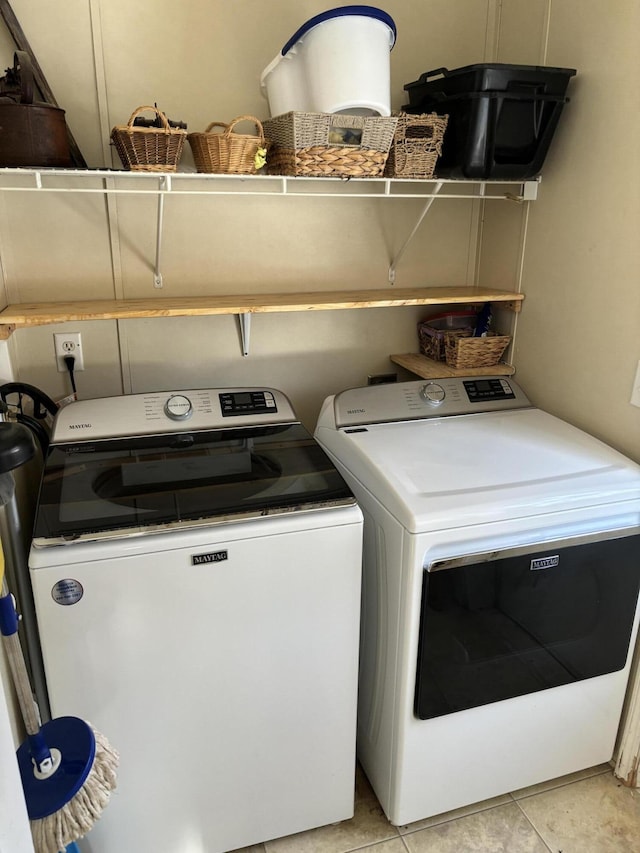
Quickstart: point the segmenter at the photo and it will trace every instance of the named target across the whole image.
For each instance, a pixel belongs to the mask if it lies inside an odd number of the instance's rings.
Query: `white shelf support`
[[[421,224],[442,187],[443,183],[441,181],[434,184],[433,195],[429,197],[413,229],[391,262],[389,267],[388,280],[391,285],[395,284],[396,276],[396,271],[397,265],[409,244],[417,232]]]
[[[250,334],[251,322],[251,313],[243,313],[238,315],[239,323],[243,358],[249,355]]]
[[[156,247],[154,273],[154,288],[159,289],[163,288],[163,280],[161,270],[161,256],[163,232],[164,203],[165,193],[171,191],[171,177],[168,175],[162,175],[159,179],[158,191],[157,210]]]

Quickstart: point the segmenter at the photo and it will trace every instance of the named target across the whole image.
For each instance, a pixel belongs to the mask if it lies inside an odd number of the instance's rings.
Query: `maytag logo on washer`
[[[74,579],[67,578],[59,581],[53,587],[51,593],[53,599],[57,604],[66,606],[76,604],[83,596],[83,588],[81,583]]]
[[[542,558],[531,559],[530,570],[540,570],[558,566],[559,564],[559,555],[555,555]]]
[[[194,555],[191,556],[192,565],[197,565],[211,563],[215,563],[229,559],[227,550],[222,550],[220,551]]]

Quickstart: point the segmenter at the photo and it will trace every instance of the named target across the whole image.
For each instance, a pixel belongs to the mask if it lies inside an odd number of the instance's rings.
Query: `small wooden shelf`
[[[461,369],[449,367],[445,362],[439,362],[417,353],[408,353],[390,355],[390,360],[422,378],[429,379],[438,379],[461,376],[506,376],[515,374],[515,368],[511,365],[501,363],[487,367],[467,368]]]
[[[68,302],[11,304],[0,312],[0,339],[7,339],[15,329],[58,323],[94,320],[217,315],[227,314],[246,315],[264,313],[425,305],[497,303],[516,312],[520,310],[525,295],[508,291],[467,287],[435,288],[422,289],[386,287],[381,289],[330,291],[249,295],[227,295],[200,297],[76,301]]]

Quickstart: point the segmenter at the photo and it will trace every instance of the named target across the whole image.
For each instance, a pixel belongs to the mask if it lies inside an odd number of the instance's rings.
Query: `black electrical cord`
[[[59,407],[47,394],[34,386],[26,383],[11,382],[0,385],[0,397],[6,404],[7,397],[14,394],[18,394],[19,399],[18,408],[22,414],[23,410],[22,399],[23,395],[31,399],[33,406],[33,416],[40,420],[45,418],[47,411],[54,417]]]
[[[69,355],[64,357],[64,362],[67,368],[69,375],[72,388],[74,395],[76,395],[76,387],[74,375],[75,356]]]
[[[0,385],[0,410],[8,420],[14,420],[26,426],[32,431],[40,446],[43,456],[46,455],[49,444],[49,430],[46,422],[47,414],[54,416],[58,410],[58,405],[44,392],[29,383],[9,382]],[[24,410],[28,407],[28,413]]]

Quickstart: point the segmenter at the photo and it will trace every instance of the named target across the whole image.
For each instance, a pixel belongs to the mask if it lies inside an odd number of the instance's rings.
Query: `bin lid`
[[[542,86],[552,78],[557,77],[561,78],[551,91],[557,94],[563,94],[571,77],[576,75],[577,69],[551,66],[538,66],[501,63],[477,63],[454,69],[441,67],[422,73],[418,80],[405,84],[403,88],[409,92],[413,89],[422,90],[426,87],[445,85],[448,78],[459,85],[463,84],[459,78],[471,78],[465,81],[471,90],[505,90],[510,83],[518,83],[520,75],[526,75],[528,83],[536,82]],[[493,76],[489,78],[489,72],[496,72]]]
[[[371,17],[384,23],[390,28],[390,49],[394,47],[396,36],[396,26],[390,15],[378,8],[366,5],[349,5],[325,11],[311,18],[299,28],[283,47],[281,53],[283,57],[309,30],[322,23],[333,18],[348,16],[360,16]]]

